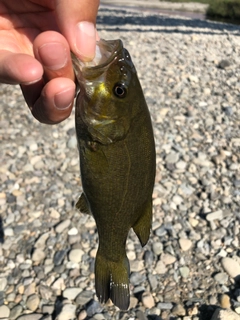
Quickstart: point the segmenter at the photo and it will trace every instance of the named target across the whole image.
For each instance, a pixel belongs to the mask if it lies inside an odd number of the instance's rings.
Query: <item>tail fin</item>
[[[95,266],[95,278],[96,292],[99,299],[101,303],[105,303],[110,298],[114,304],[122,310],[127,310],[129,306],[130,297],[129,292],[129,263],[127,257],[123,257],[122,261],[116,262],[109,261],[98,252],[96,257]]]

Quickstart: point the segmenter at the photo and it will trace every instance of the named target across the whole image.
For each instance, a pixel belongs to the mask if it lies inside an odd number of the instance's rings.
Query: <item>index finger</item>
[[[64,0],[56,0],[56,9],[57,19],[58,25],[60,30],[67,40],[69,44],[72,51],[81,59],[86,61],[93,59],[95,55],[96,41],[97,36],[96,29],[96,18],[99,4],[99,0],[86,0],[82,1],[76,0],[71,0],[71,2]]]

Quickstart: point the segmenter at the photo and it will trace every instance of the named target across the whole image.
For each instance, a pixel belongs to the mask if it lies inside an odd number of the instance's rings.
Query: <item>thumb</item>
[[[56,17],[60,31],[64,35],[68,42],[72,51],[82,60],[88,61],[93,59],[95,55],[96,40],[97,36],[96,27],[96,18],[99,4],[99,0],[56,0]]]

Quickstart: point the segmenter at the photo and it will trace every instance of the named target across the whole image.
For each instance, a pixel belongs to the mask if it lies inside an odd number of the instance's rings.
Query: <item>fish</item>
[[[126,253],[126,242],[129,231],[132,227],[143,247],[149,239],[152,221],[152,196],[154,185],[156,165],[155,143],[151,118],[135,68],[129,53],[124,47],[121,40],[101,40],[97,42],[95,59],[90,62],[82,62],[72,53],[72,60],[78,86],[80,90],[77,95],[75,107],[75,121],[80,161],[80,171],[83,192],[75,206],[82,212],[90,214],[95,218],[99,239],[98,248],[95,263],[95,285],[97,297],[101,303],[105,303],[110,299],[120,310],[128,310],[130,301],[129,280],[130,270],[129,263]]]

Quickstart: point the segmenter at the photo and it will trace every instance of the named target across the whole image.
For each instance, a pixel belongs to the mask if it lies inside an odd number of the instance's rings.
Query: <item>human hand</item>
[[[69,116],[72,109],[75,92],[75,88],[74,75],[71,60],[70,49],[82,60],[91,60],[95,54],[96,39],[98,38],[95,28],[95,23],[99,2],[99,0],[22,0],[15,1],[1,0],[0,5],[0,82],[11,84],[20,84],[25,99],[34,117],[43,123],[53,124],[61,122]]]

